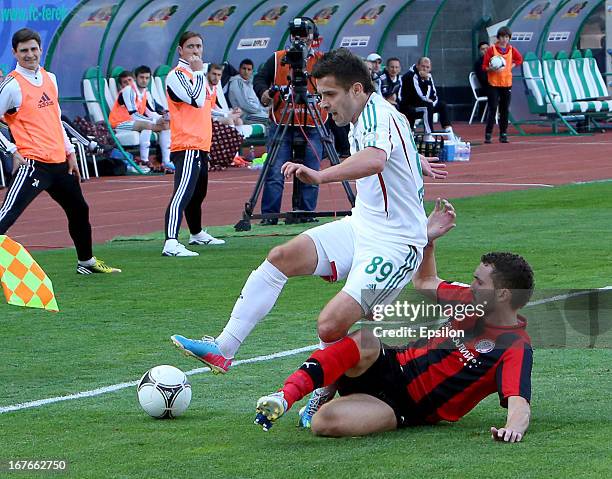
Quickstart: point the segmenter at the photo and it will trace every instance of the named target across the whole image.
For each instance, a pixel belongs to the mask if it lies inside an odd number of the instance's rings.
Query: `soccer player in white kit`
[[[300,164],[288,162],[281,168],[286,178],[296,176],[305,183],[318,184],[357,179],[357,200],[351,216],[308,230],[286,243],[271,250],[267,258],[249,277],[222,333],[217,338],[206,337],[198,341],[173,334],[172,340],[176,346],[210,366],[216,372],[227,372],[236,351],[254,327],[272,308],[289,276],[316,275],[331,281],[347,279],[344,287],[321,311],[316,324],[322,348],[343,338],[353,324],[363,317],[368,317],[376,304],[391,302],[409,281],[421,262],[423,249],[427,243],[427,219],[423,205],[423,167],[431,177],[444,177],[446,172],[432,167],[417,152],[409,125],[405,117],[375,92],[368,69],[363,61],[345,48],[326,53],[314,67],[312,75],[316,80],[322,107],[331,113],[336,124],[343,126],[350,123],[351,156],[339,164],[318,172]],[[301,423],[308,427],[309,419],[326,397],[323,391],[312,395]]]

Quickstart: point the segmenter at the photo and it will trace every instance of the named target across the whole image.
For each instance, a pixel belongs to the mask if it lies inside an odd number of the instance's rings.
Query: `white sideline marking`
[[[0,414],[26,409],[38,407],[59,402],[92,397],[136,386],[138,381],[131,381],[64,396],[55,397],[0,407]],[[243,364],[248,364],[272,360],[314,350],[320,346],[318,344],[303,347],[255,357],[237,361],[233,363],[233,367]],[[525,307],[539,305],[582,295],[589,294],[592,290],[587,291],[581,291],[569,294],[559,295],[527,303]],[[190,370],[185,373],[187,376],[208,372],[211,370],[207,367],[203,367]],[[612,290],[612,285],[594,289],[599,291]]]
[[[588,294],[595,290],[587,290],[589,291],[579,291],[574,293],[559,295],[531,302],[530,302],[525,306],[534,306],[548,303],[570,298],[584,295]],[[606,291],[612,289],[612,285],[600,288],[594,289],[600,291]]]
[[[0,414],[15,411],[43,406],[59,402],[92,397],[132,387],[137,385],[138,381],[126,382],[69,395],[55,397],[0,407]],[[311,345],[295,349],[280,352],[268,355],[259,356],[237,361],[233,363],[233,367],[242,364],[247,364],[261,362],[294,355],[316,349],[319,345]],[[190,370],[184,374],[191,375],[210,372],[209,367],[203,367]]]
[[[553,187],[555,185],[535,183],[518,183],[496,182],[448,182],[444,181],[443,183],[438,182],[429,184],[451,185],[480,186],[478,185],[497,186],[514,186]],[[171,181],[155,180],[107,180],[107,183],[119,183],[123,184],[128,183],[137,183],[171,185]],[[247,184],[256,183],[256,180],[248,179],[209,179],[209,183],[230,184]],[[140,188],[127,188],[120,190],[112,190],[98,191],[105,193],[114,193],[118,191],[129,191],[148,188],[146,187],[142,187]],[[156,185],[152,185],[149,187],[153,187]]]
[[[133,191],[141,189],[152,188],[161,185],[171,187],[172,183],[171,181],[155,180],[108,180],[107,183],[117,183],[126,184],[124,183],[147,184],[151,186],[143,187],[136,187],[112,190],[102,190],[95,192],[88,192],[89,195],[97,193],[112,193],[124,191]],[[255,184],[257,180],[249,179],[242,180],[238,179],[209,179],[208,183],[229,184]],[[289,181],[285,182],[289,184]]]
[[[459,186],[508,186],[545,187],[554,188],[554,185],[547,184],[533,183],[514,183],[492,182],[448,182],[444,181],[442,182],[431,182],[425,183],[429,186],[433,185],[446,186],[450,185]]]

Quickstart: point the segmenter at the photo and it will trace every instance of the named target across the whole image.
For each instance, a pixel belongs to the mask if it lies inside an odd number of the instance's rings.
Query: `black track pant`
[[[485,133],[488,134],[492,133],[495,122],[496,113],[499,106],[499,126],[500,134],[506,134],[508,126],[509,110],[511,99],[511,87],[496,87],[490,86],[488,90],[488,107],[486,129]]]
[[[201,207],[207,193],[208,179],[208,153],[201,150],[185,150],[171,153],[171,160],[176,168],[174,179],[174,191],[165,216],[165,239],[177,239],[179,233],[182,217],[184,213],[191,234],[198,234],[202,229],[202,214]]]
[[[9,188],[0,211],[0,234],[4,234],[15,222],[26,208],[42,191],[46,191],[64,210],[68,219],[69,232],[75,246],[79,261],[86,261],[93,258],[91,226],[89,220],[89,208],[84,198],[78,179],[68,172],[68,163],[51,164],[27,159],[27,164],[21,166],[13,177]]]

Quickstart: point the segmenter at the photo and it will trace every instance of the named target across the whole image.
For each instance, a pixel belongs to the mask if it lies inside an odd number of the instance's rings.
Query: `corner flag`
[[[59,309],[55,298],[51,281],[42,269],[23,246],[5,235],[0,235],[0,281],[8,304],[26,307],[39,308],[57,312]]]

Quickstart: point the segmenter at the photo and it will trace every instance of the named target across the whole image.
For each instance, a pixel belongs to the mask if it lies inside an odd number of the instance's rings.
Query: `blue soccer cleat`
[[[181,350],[185,355],[193,357],[201,361],[211,368],[212,372],[216,374],[221,373],[226,373],[233,362],[233,358],[225,358],[221,353],[213,337],[206,336],[199,340],[190,339],[180,335],[172,335],[171,339],[175,346]]]
[[[284,414],[288,408],[287,402],[284,397],[284,393],[281,391],[259,398],[256,408],[257,414],[254,423],[261,426],[266,433],[272,427],[274,422]]]
[[[299,410],[299,414],[298,427],[307,428],[311,428],[312,417],[320,408],[322,406],[333,398],[336,392],[335,386],[330,387],[328,386],[319,388],[313,391],[306,405]]]

